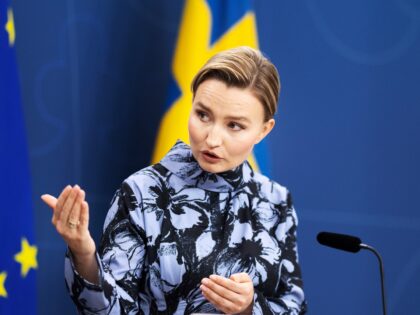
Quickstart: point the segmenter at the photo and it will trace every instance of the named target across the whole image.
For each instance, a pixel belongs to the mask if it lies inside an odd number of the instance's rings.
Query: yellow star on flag
[[[7,292],[4,285],[5,281],[7,277],[7,273],[5,272],[1,272],[0,275],[0,297],[6,298],[7,296]]]
[[[7,32],[9,36],[9,46],[13,46],[15,41],[15,36],[16,36],[15,32],[14,21],[13,13],[12,9],[9,8],[7,12],[7,18],[8,16],[7,22],[5,25],[5,29]]]
[[[26,239],[27,238],[22,238],[21,244],[22,250],[14,256],[15,261],[16,261],[21,264],[21,275],[22,277],[26,277],[27,273],[29,272],[30,268],[37,269],[38,266],[37,261],[36,254],[37,256],[37,247],[33,245],[30,245]]]

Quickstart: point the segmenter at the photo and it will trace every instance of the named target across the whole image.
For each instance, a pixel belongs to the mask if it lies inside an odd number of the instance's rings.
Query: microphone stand
[[[381,257],[379,253],[373,247],[366,244],[361,243],[360,246],[360,248],[368,250],[374,253],[377,258],[378,258],[380,267],[381,284],[382,294],[382,300],[383,314],[386,315],[386,309],[385,292],[384,277],[384,273],[383,262]]]

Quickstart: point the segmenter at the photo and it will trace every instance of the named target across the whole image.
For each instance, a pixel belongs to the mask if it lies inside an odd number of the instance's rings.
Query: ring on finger
[[[76,228],[79,224],[79,222],[68,221],[67,225],[68,225],[70,229],[72,229]]]

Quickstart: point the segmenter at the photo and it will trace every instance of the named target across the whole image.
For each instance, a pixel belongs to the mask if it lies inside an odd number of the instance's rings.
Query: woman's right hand
[[[91,261],[95,254],[96,250],[95,242],[91,236],[88,228],[89,220],[89,208],[88,204],[85,200],[85,193],[77,184],[72,188],[69,184],[61,193],[58,199],[53,196],[46,194],[42,195],[41,198],[45,203],[53,209],[52,223],[57,231],[62,237],[69,247],[74,257],[75,261],[85,264],[84,261]]]

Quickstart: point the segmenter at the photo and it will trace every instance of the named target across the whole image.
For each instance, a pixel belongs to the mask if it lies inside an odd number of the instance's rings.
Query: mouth
[[[221,160],[222,158],[213,152],[206,150],[204,151],[202,151],[202,153],[205,159],[210,162],[215,162]]]
[[[203,153],[210,156],[211,157],[216,158],[220,158],[220,156],[219,156],[213,152],[211,151],[206,150],[201,152],[203,152]]]

